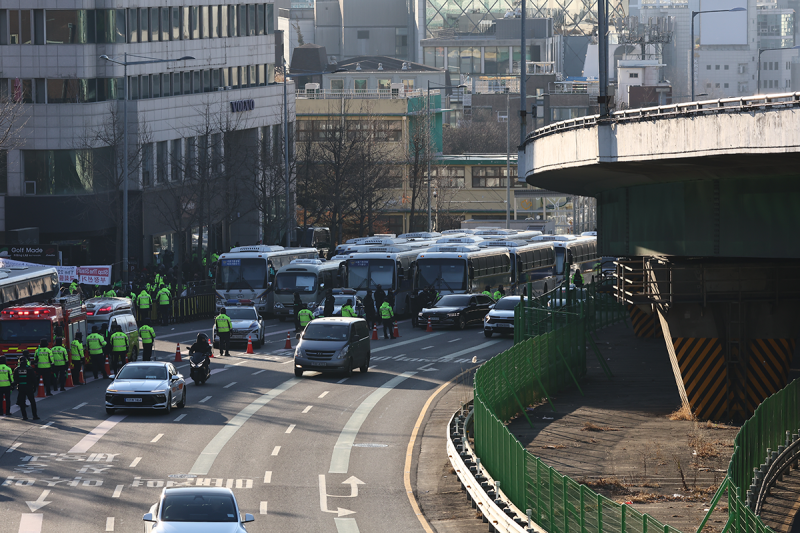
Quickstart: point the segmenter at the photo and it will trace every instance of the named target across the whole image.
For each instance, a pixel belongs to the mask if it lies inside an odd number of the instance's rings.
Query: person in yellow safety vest
[[[394,316],[392,308],[388,301],[384,301],[379,310],[381,316],[383,327],[384,338],[387,339],[389,338],[394,339],[393,330],[393,324],[391,320]]]
[[[159,318],[162,326],[168,325],[170,316],[171,306],[171,295],[169,289],[164,287],[159,290],[156,297],[159,305]]]
[[[156,337],[154,329],[149,325],[149,321],[146,321],[139,329],[139,335],[142,340],[143,346],[143,361],[151,361],[153,344]]]
[[[341,317],[355,317],[357,316],[352,306],[352,299],[348,299],[346,303],[341,310]]]
[[[62,339],[58,336],[54,342],[54,346],[51,350],[53,360],[52,383],[53,389],[63,391],[65,391],[66,373],[68,369],[69,357],[67,350],[62,344]]]
[[[216,332],[219,338],[219,344],[220,356],[230,356],[229,350],[230,334],[232,328],[231,319],[226,314],[226,310],[223,306],[220,311],[220,313],[215,319]]]
[[[496,291],[494,293],[493,298],[495,301],[499,301],[505,294],[505,292],[502,285],[500,285]]]
[[[575,272],[573,276],[573,284],[577,287],[582,287],[583,285],[583,277],[581,273],[580,268],[578,268]]]
[[[109,288],[109,290],[104,293],[103,296],[106,297],[116,297],[116,292],[112,289],[114,288]]]
[[[299,311],[298,316],[299,323],[301,328],[303,329],[314,319],[313,312],[306,308],[304,308]]]
[[[53,362],[52,352],[48,347],[48,342],[45,338],[40,341],[40,346],[35,350],[34,358],[36,362],[37,370],[44,383],[47,396],[52,396],[51,387],[51,369]]]
[[[139,322],[141,322],[150,315],[150,310],[152,303],[152,298],[147,290],[142,290],[138,296],[136,300],[137,309],[139,312],[137,317]]]
[[[216,252],[211,255],[212,263],[214,263],[218,262],[219,258],[219,254]]]
[[[492,288],[488,285],[486,285],[485,289],[482,294],[483,294],[490,297],[492,296],[491,289]]]
[[[70,344],[70,364],[72,375],[74,385],[84,384],[80,382],[80,372],[84,356],[84,347],[82,341],[82,331],[75,332],[75,339],[72,340]]]
[[[69,288],[70,294],[74,294],[76,293],[78,289],[78,285],[77,280],[73,280],[73,281],[69,286]]]
[[[103,336],[99,333],[98,327],[94,326],[92,329],[92,333],[87,337],[87,345],[92,365],[94,379],[98,379],[98,370],[101,371],[104,379],[109,377],[106,372],[104,362],[104,356],[103,349],[107,344]]]
[[[111,367],[114,374],[116,377],[119,367],[126,363],[126,356],[129,350],[129,339],[127,334],[121,331],[121,326],[117,325],[112,327],[114,331],[110,337],[111,349]]]
[[[5,412],[2,413],[3,416],[11,416],[11,395],[12,387],[14,382],[12,369],[6,365],[6,356],[0,356],[0,395],[5,399]]]
[[[163,284],[163,277],[158,273],[156,273],[154,277],[154,286],[156,287],[162,284]]]

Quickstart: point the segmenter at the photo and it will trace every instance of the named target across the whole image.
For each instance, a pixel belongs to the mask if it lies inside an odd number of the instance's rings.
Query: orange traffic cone
[[[109,362],[108,356],[106,356],[105,361],[105,369],[106,375],[110,376],[111,374],[111,370]]]
[[[65,388],[68,387],[70,388],[74,386],[71,373],[71,369],[69,367],[66,371],[66,375]]]
[[[42,375],[41,377],[40,375],[40,381],[37,393],[37,398],[42,398],[46,397],[44,384]]]
[[[431,332],[433,331],[430,317],[429,316],[427,323],[426,333],[427,332]]]
[[[287,332],[287,336],[284,349],[292,349],[291,340],[291,336],[290,332]]]
[[[79,381],[82,385],[86,383],[85,380],[83,370],[83,364],[79,372]]]
[[[248,335],[248,342],[246,352],[246,354],[254,354],[252,341],[251,339],[251,335]]]
[[[178,342],[176,345],[176,351],[175,358],[174,362],[180,362],[182,361],[181,356],[180,344]]]
[[[398,324],[396,320],[394,322],[393,335],[395,338],[399,338],[400,337],[399,333]]]
[[[209,337],[208,341],[210,352],[209,358],[214,358],[213,349],[213,344],[211,339]]]
[[[373,330],[371,340],[378,340],[377,324],[376,322],[373,326]]]

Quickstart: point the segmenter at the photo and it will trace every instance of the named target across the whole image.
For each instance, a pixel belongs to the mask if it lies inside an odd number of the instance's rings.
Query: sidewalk
[[[574,389],[552,397],[556,412],[546,403],[527,410],[534,427],[530,427],[524,417],[518,417],[507,426],[530,452],[561,473],[590,486],[596,491],[618,502],[631,502],[636,509],[686,533],[695,531],[701,521],[718,485],[724,478],[738,428],[723,424],[670,420],[669,415],[681,405],[664,340],[636,338],[632,329],[622,324],[599,331],[595,339],[614,376],[612,381],[605,376],[593,351],[587,350],[588,375],[581,384],[585,397]],[[722,500],[705,531],[721,531],[727,516],[727,504]]]

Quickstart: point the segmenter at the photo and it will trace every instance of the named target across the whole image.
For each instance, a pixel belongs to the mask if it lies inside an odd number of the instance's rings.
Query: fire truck
[[[82,332],[84,341],[87,335],[87,315],[86,310],[77,294],[53,299],[48,303],[29,303],[7,307],[0,311],[0,353],[6,356],[8,365],[12,368],[16,367],[17,357],[26,349],[32,356],[42,339],[47,340],[48,346],[52,348],[54,338],[59,337],[63,339],[62,344],[68,349],[77,332]]]

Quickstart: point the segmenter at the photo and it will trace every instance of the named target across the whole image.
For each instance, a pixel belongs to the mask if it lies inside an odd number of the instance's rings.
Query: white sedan
[[[152,506],[149,512],[143,516],[146,526],[145,530],[150,533],[246,533],[245,523],[254,521],[254,516],[248,513],[241,517],[236,499],[232,491],[227,488],[205,487],[177,487],[164,489],[158,502]]]
[[[237,306],[235,307],[226,307],[226,313],[231,320],[231,328],[230,342],[247,342],[249,337],[256,349],[262,346],[264,342],[265,332],[263,319],[254,307]],[[214,347],[218,347],[219,343],[219,339],[215,323],[212,329]]]
[[[134,409],[163,410],[169,414],[173,406],[181,409],[186,403],[186,386],[183,376],[179,374],[172,363],[152,361],[148,362],[130,362],[122,367],[106,390],[105,405],[108,414],[113,414],[116,409]]]

